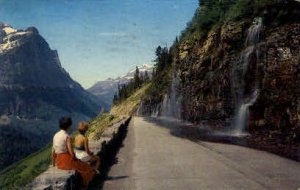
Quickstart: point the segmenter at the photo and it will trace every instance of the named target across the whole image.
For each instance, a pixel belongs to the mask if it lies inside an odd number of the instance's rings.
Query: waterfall
[[[143,107],[143,101],[141,101],[141,102],[138,106],[136,113],[137,116],[139,116],[143,115],[142,111]]]
[[[154,109],[152,110],[151,117],[158,117],[159,113],[159,108],[158,110],[159,105],[155,105]]]
[[[233,133],[239,135],[244,133],[247,123],[249,115],[249,107],[253,105],[256,101],[256,100],[259,95],[259,90],[256,83],[254,87],[253,86],[253,91],[249,97],[245,97],[245,83],[244,78],[247,72],[249,64],[251,61],[251,54],[258,62],[259,56],[259,49],[256,47],[260,40],[260,35],[263,29],[263,22],[262,18],[255,18],[251,26],[248,31],[245,43],[245,48],[242,52],[240,57],[240,61],[235,70],[234,77],[234,86],[238,88],[237,91],[237,105],[236,112],[233,123]]]
[[[253,105],[255,102],[259,94],[259,90],[256,89],[248,100],[240,105],[238,110],[237,115],[234,121],[234,125],[235,127],[234,134],[236,135],[240,135],[244,133],[244,130],[247,124],[247,122],[249,114],[249,107]]]
[[[248,30],[248,32],[246,40],[246,44],[247,46],[252,45],[256,45],[260,40],[260,35],[262,31],[263,27],[263,20],[260,16],[259,18],[255,18],[252,25],[251,26]]]
[[[172,82],[170,91],[164,97],[161,108],[161,116],[169,117],[173,117],[179,119],[181,119],[181,100],[179,96],[178,89],[179,81],[175,74],[174,75],[172,79]]]

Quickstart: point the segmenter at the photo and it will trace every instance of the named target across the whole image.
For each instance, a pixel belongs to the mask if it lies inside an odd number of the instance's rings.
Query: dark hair
[[[67,130],[72,124],[72,119],[69,117],[63,117],[59,119],[59,128],[65,130]]]

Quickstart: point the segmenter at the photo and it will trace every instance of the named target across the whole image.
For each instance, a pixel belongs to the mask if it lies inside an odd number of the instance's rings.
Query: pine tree
[[[135,88],[139,88],[141,84],[140,75],[139,69],[137,66],[136,69],[134,77],[134,86]]]
[[[113,99],[113,104],[116,105],[118,101],[118,97],[117,93],[115,93]]]
[[[150,78],[148,73],[149,72],[145,71],[144,78],[144,83],[148,82]]]

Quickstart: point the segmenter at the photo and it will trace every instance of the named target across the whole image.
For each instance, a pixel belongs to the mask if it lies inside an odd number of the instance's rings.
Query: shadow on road
[[[145,121],[155,124],[160,127],[166,128],[170,130],[170,134],[177,137],[188,139],[197,143],[201,143],[201,141],[226,144],[231,144],[260,150],[275,154],[284,157],[298,161],[300,161],[300,147],[297,145],[289,145],[280,143],[266,137],[266,134],[255,134],[240,136],[236,135],[232,135],[230,132],[220,128],[217,130],[210,126],[196,126],[190,123],[186,123],[180,120],[175,119],[171,118],[162,118],[144,117]]]
[[[117,155],[119,151],[123,145],[123,142],[127,135],[128,129],[128,125],[130,121],[131,120],[129,120],[125,122],[125,124],[120,127],[118,132],[110,143],[101,145],[103,146],[102,150],[99,154],[100,160],[101,158],[100,174],[96,176],[90,184],[89,189],[90,190],[101,190],[103,187],[105,181],[108,180],[116,180],[120,179],[127,178],[127,176],[108,176],[108,174],[111,168],[114,164],[118,163]]]
[[[244,146],[249,146],[246,138],[242,136],[231,136],[229,132],[223,131],[216,131],[218,132],[208,129],[210,128],[202,128],[198,127],[186,122],[179,120],[171,118],[159,118],[147,117],[146,116],[145,121],[152,123],[160,127],[162,127],[166,128],[170,130],[170,134],[177,137],[188,139],[195,142],[204,141],[227,144],[232,144]]]
[[[128,176],[107,176],[106,181],[112,181],[121,179],[128,178]]]

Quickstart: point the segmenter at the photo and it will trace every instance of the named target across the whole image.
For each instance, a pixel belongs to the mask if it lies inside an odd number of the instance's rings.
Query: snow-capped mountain
[[[135,68],[131,70],[126,74],[113,80],[115,80],[119,81],[120,84],[123,84],[128,82],[135,77],[134,76],[134,75],[136,71],[136,68]],[[154,65],[150,64],[144,64],[140,66],[138,66],[138,68],[140,73],[143,74],[146,72],[151,76],[152,74],[152,72]],[[109,77],[108,81],[110,79]]]
[[[90,88],[89,87],[88,91],[97,96],[103,101],[107,104],[111,105],[113,98],[114,94],[117,92],[118,88],[118,84],[120,84],[120,85],[128,83],[131,79],[133,79],[136,69],[137,68],[134,68],[131,70],[126,74],[120,77],[118,77],[114,79],[113,78],[109,78],[103,81],[100,81],[96,83]],[[146,72],[147,72],[150,77],[151,77],[154,65],[150,64],[144,64],[140,66],[138,66],[138,68],[140,73],[143,74]]]

